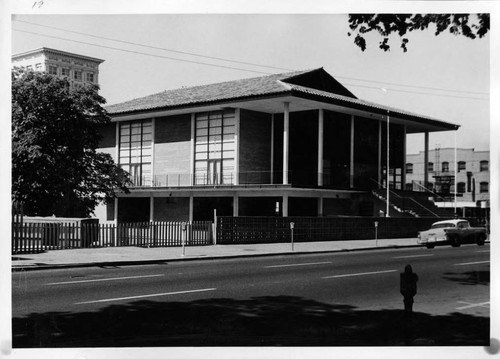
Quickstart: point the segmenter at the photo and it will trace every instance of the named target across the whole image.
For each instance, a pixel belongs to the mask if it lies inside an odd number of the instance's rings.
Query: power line
[[[118,48],[109,46],[95,44],[77,40],[63,38],[55,36],[37,33],[24,30],[14,29],[12,30],[15,31],[27,33],[39,36],[47,37],[67,41],[73,42],[104,48],[120,51],[137,54],[149,56],[166,59],[196,64],[209,66],[230,69],[244,71],[269,75],[271,73],[253,70],[238,68],[229,66],[219,65],[202,62],[189,60],[170,57],[146,53]]]
[[[435,87],[428,87],[424,86],[408,85],[402,84],[389,82],[385,82],[366,80],[354,78],[340,76],[336,76],[336,78],[338,78],[352,80],[365,82],[374,83],[386,84],[396,86],[407,87],[424,89],[450,92],[465,93],[483,95],[487,95],[489,94],[485,92],[467,91],[456,90],[439,88]]]
[[[142,44],[127,41],[94,35],[56,27],[52,26],[39,24],[21,20],[13,20],[15,21],[57,30],[86,36],[101,39],[137,46],[158,50],[166,51],[181,54],[193,56],[210,59],[240,64],[267,68],[280,70],[291,71],[296,71],[294,70],[271,66],[252,63],[234,60],[211,56],[194,53],[171,49],[165,48]]]
[[[413,91],[397,89],[387,89],[390,91],[399,92],[410,93],[426,95],[439,96],[468,99],[487,101],[489,99],[483,98],[474,97],[462,96],[452,95],[440,94],[425,92]],[[381,87],[363,85],[349,84],[350,86],[354,86],[373,89],[381,90]]]
[[[247,62],[205,55],[177,50],[159,47],[132,42],[90,34],[62,28],[30,22],[28,21],[14,19],[14,21],[57,30],[95,38],[118,42],[120,43],[143,47],[158,50],[166,51],[215,60],[235,63],[240,64],[267,68],[272,69],[288,71],[296,71],[296,69],[291,69]],[[435,87],[431,87],[411,85],[390,82],[376,81],[356,78],[341,76],[336,76],[337,78],[342,79],[358,81],[379,84],[396,86],[401,87],[407,87],[421,89],[450,92],[483,95],[488,95],[488,93],[483,92],[454,90]],[[352,86],[367,87],[362,85],[348,84]]]
[[[273,73],[221,65],[220,65],[197,61],[183,59],[159,55],[124,49],[115,47],[96,44],[72,39],[69,39],[51,35],[37,33],[29,31],[16,29],[11,29],[14,31],[22,32],[38,36],[53,38],[60,40],[79,43],[97,47],[105,48],[125,52],[142,55],[190,63],[214,67],[222,68],[269,75]],[[486,101],[488,99],[473,97],[450,95],[425,92],[413,91],[398,89],[388,89],[395,92],[413,93],[425,95],[450,97],[467,99],[480,100]],[[349,86],[367,88],[380,90],[380,87],[346,83],[343,84]],[[246,64],[265,67],[265,65],[258,65],[250,63],[241,62],[230,60],[223,60],[230,62],[237,62],[241,64]],[[376,81],[363,80],[359,80],[374,83],[380,83]],[[399,86],[406,86],[419,88],[418,86],[404,85],[396,85]],[[270,68],[281,69],[285,69],[283,68],[270,67]],[[142,45],[138,44],[136,45],[148,47],[147,45]],[[336,76],[339,78],[348,78],[346,77]],[[203,55],[195,55],[197,56],[204,57]],[[445,92],[449,90],[441,90]]]

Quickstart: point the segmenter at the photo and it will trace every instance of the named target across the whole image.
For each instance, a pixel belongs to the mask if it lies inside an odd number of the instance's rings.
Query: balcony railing
[[[203,172],[193,174],[187,173],[173,173],[159,174],[152,176],[137,176],[131,179],[133,184],[129,187],[137,187],[141,188],[145,187],[164,188],[207,186],[236,186],[253,187],[263,185],[283,185],[283,171],[256,171],[236,172],[232,171],[215,174]],[[350,189],[350,175],[348,170],[338,170],[332,173],[324,173],[320,174],[310,171],[288,171],[288,184],[297,187],[316,187],[344,189]],[[356,171],[354,174],[354,184],[357,189],[366,188],[371,190],[372,184],[365,181],[366,173],[362,171]],[[318,177],[321,178],[322,184],[318,186]]]
[[[283,183],[283,171],[253,171],[249,172],[225,172],[221,174],[195,173],[197,174],[181,173],[173,173],[161,174],[153,176],[138,176],[131,179],[132,183],[131,187],[181,187],[204,186],[233,186],[238,185],[243,186],[266,185],[278,185]]]

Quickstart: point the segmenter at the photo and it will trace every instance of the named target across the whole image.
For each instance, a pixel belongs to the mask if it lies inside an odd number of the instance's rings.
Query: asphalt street
[[[489,299],[490,257],[489,246],[465,245],[459,248],[439,247],[431,250],[424,248],[391,249],[362,252],[314,254],[184,262],[125,267],[96,267],[12,273],[14,347],[51,346],[261,345],[420,345],[486,345],[489,338]],[[413,318],[406,318],[402,312],[403,304],[399,289],[399,273],[410,263],[419,278]]]

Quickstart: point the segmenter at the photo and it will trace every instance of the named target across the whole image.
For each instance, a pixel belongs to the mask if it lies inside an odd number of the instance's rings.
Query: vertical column
[[[323,152],[324,130],[324,111],[323,109],[319,109],[318,118],[318,182],[318,186],[323,186]]]
[[[155,181],[155,118],[152,118],[152,130],[151,149],[151,185],[153,188]]]
[[[390,164],[390,125],[389,110],[387,110],[387,125],[386,136],[387,134],[386,143],[387,146],[386,151],[386,212],[385,216],[389,218],[390,204],[390,192],[389,188]]]
[[[196,125],[196,120],[195,113],[191,113],[191,128],[190,147],[191,151],[190,156],[190,185],[193,186],[195,185],[195,144],[196,128],[195,123]]]
[[[239,161],[240,145],[240,109],[236,107],[235,112],[235,134],[234,139],[235,143],[234,166],[234,183],[235,185],[239,185],[239,180],[240,166]]]
[[[190,194],[189,199],[189,221],[192,222],[193,220],[193,214],[194,202],[194,198],[193,194]]]
[[[283,141],[283,184],[288,184],[289,178],[288,174],[289,168],[289,103],[285,101],[284,106],[284,118]],[[283,211],[284,213],[284,208]]]
[[[150,194],[150,222],[153,222],[154,220],[154,199],[153,194]]]
[[[234,217],[238,217],[239,215],[239,197],[237,193],[236,192],[233,196],[233,215]]]
[[[271,121],[271,140],[270,159],[270,183],[274,185],[274,129],[275,119],[274,114],[272,114]]]
[[[351,125],[350,146],[350,188],[354,188],[354,129],[355,131],[354,125],[355,127],[354,119],[354,115],[351,115]]]
[[[381,189],[382,187],[382,157],[382,121],[379,121],[378,138],[378,179],[377,177],[378,184],[378,188]]]
[[[320,197],[318,199],[318,216],[321,217],[323,216],[323,197],[321,194]]]
[[[407,127],[405,124],[404,128],[403,139],[403,162],[402,175],[401,182],[402,190],[406,190],[406,156],[407,132]]]
[[[114,221],[115,225],[118,224],[118,206],[119,204],[118,197],[115,197],[114,200]]]
[[[284,217],[288,217],[288,194],[284,194],[282,200],[283,198],[282,207],[282,216]]]
[[[426,131],[424,135],[424,187],[428,189],[428,172],[429,152],[429,132]]]
[[[457,160],[457,130],[455,130],[454,135],[454,184],[454,213],[456,216],[457,212],[457,169],[458,165]]]
[[[114,238],[113,243],[114,241],[114,246],[116,247],[118,243],[118,208],[119,202],[117,197],[115,197],[114,202],[114,223],[115,227],[114,230]]]
[[[120,138],[120,122],[116,122],[115,137],[116,135],[115,152],[115,161],[118,165],[119,163],[120,158],[119,154]]]

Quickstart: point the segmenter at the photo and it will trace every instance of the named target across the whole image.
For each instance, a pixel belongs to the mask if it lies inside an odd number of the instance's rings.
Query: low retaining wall
[[[417,237],[419,231],[428,229],[430,225],[441,219],[429,218],[396,218],[374,217],[344,217],[340,218],[318,217],[217,217],[217,244],[271,243],[290,242],[292,233],[290,223],[294,222],[293,237],[294,241],[300,242],[317,241],[353,240],[381,238],[406,238]],[[375,229],[375,222],[379,223]]]

